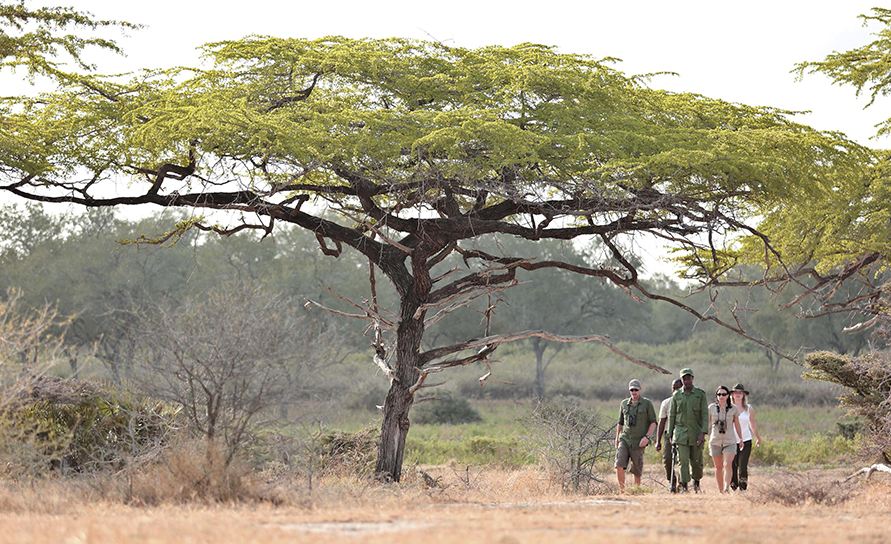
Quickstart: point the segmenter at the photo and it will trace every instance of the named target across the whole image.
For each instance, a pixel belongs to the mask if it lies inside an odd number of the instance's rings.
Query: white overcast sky
[[[529,41],[557,46],[560,51],[622,58],[619,68],[629,73],[676,72],[678,76],[658,76],[650,86],[677,91],[689,91],[736,102],[810,112],[796,118],[821,130],[839,130],[865,145],[890,148],[889,141],[872,139],[875,124],[890,116],[889,101],[881,101],[865,111],[866,98],[857,98],[851,88],[834,86],[823,76],[808,76],[799,82],[791,72],[796,62],[822,59],[827,53],[853,48],[868,41],[871,30],[857,16],[878,5],[877,0],[752,0],[735,2],[715,0],[579,1],[555,0],[532,2],[520,1],[451,0],[447,2],[397,1],[293,0],[289,2],[266,0],[211,1],[173,0],[79,0],[70,5],[99,17],[125,20],[146,26],[119,40],[128,56],[101,59],[100,70],[107,73],[197,63],[196,47],[207,42],[244,37],[253,34],[314,38],[330,35],[432,39],[459,46],[510,45]],[[660,258],[664,251],[654,247],[639,247],[650,271],[669,271],[671,267]],[[51,2],[29,2],[30,6],[67,4],[62,0]]]
[[[505,45],[532,42],[554,45],[564,52],[617,57],[623,60],[619,67],[630,73],[675,72],[679,75],[657,77],[651,86],[693,92],[737,102],[811,111],[798,119],[819,129],[840,130],[864,144],[887,147],[889,142],[870,140],[876,123],[888,117],[880,103],[864,111],[865,100],[856,98],[852,89],[832,86],[823,76],[809,76],[799,82],[790,72],[797,61],[822,59],[829,52],[848,49],[864,43],[869,33],[857,16],[880,4],[877,0],[749,0],[745,2],[685,0],[609,1],[517,1],[451,0],[447,2],[395,1],[293,0],[289,2],[266,0],[213,1],[173,0],[136,1],[116,0],[77,0],[71,5],[101,18],[121,19],[146,25],[121,40],[128,57],[102,63],[105,71],[195,63],[195,48],[202,43],[259,34],[312,38],[335,34],[351,37],[401,37],[438,40],[459,46]],[[31,2],[32,6],[66,4],[63,0],[55,2]]]

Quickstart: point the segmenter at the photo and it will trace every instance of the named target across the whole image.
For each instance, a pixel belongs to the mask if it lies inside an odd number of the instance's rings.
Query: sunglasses
[[[716,393],[716,396],[721,397],[725,397],[729,395],[726,393]]]
[[[631,392],[636,392],[640,390],[636,388],[632,388],[628,390]]]

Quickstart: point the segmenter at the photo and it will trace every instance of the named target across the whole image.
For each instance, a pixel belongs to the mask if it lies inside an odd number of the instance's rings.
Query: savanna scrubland
[[[600,538],[700,541],[713,539],[716,518],[732,540],[884,541],[889,503],[887,474],[849,477],[860,466],[889,460],[886,153],[795,123],[786,112],[650,88],[603,61],[530,44],[473,49],[407,40],[249,38],[206,45],[206,70],[173,69],[103,77],[82,56],[90,48],[120,51],[114,41],[91,36],[134,26],[60,8],[30,11],[24,4],[3,4],[2,66],[55,85],[55,90],[2,99],[1,190],[21,199],[2,208],[0,339],[0,520],[5,540],[28,542],[383,540],[585,541]],[[646,395],[658,402],[681,367],[693,367],[700,388],[743,382],[751,392],[765,444],[754,451],[751,487],[747,493],[719,495],[705,476],[702,495],[669,495],[652,449],[643,485],[617,496],[611,466],[615,411],[629,378],[641,378]],[[887,28],[865,47],[799,66],[876,95],[886,93]],[[649,275],[634,252],[635,236],[657,236],[674,246],[684,281]],[[174,209],[137,221],[118,209],[139,203]],[[891,12],[877,8],[866,21],[889,26]],[[87,211],[53,211],[52,202],[84,206]],[[124,177],[129,194],[108,193]]]

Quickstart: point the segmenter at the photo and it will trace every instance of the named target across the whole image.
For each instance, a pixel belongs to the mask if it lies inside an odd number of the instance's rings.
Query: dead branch
[[[432,361],[462,351],[479,348],[494,347],[502,344],[530,338],[537,337],[550,341],[564,343],[598,343],[604,345],[611,351],[632,363],[669,375],[671,372],[659,366],[634,357],[618,349],[610,342],[608,337],[600,335],[572,336],[563,336],[540,330],[528,330],[510,334],[494,335],[472,340],[462,343],[433,349],[421,354],[420,359],[422,365],[426,365]]]
[[[866,475],[865,479],[868,481],[875,472],[882,472],[886,473],[891,474],[891,466],[883,464],[875,464],[869,467],[865,467],[855,472],[846,478],[843,482],[844,483],[862,474]]]

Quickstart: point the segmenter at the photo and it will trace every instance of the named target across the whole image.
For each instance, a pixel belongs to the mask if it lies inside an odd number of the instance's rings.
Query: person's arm
[[[618,421],[616,429],[615,446],[617,448],[619,447],[620,437],[619,439],[621,433],[623,429],[624,421],[624,411],[620,404],[620,412]]]
[[[668,444],[670,445],[673,440],[673,433],[676,422],[676,400],[673,394],[669,405],[668,428]]]
[[[741,450],[744,445],[744,442],[741,427],[738,416],[738,411],[734,411],[733,422],[736,432],[738,445]]]
[[[706,429],[708,429],[709,421],[708,405],[704,393],[700,398],[701,428],[700,426],[701,431],[697,439],[697,446],[702,446],[705,440]]]
[[[760,434],[758,432],[756,424],[754,411],[753,407],[749,406],[748,408],[749,414],[749,420],[750,426],[752,433],[755,437],[755,445],[756,447],[760,446],[761,440]]]
[[[649,425],[645,436],[641,438],[639,446],[644,449],[646,446],[650,445],[650,438],[654,432],[656,428],[656,421],[654,420]],[[643,441],[646,440],[646,443]]]
[[[652,436],[656,428],[657,422],[655,410],[652,402],[647,401],[647,418],[650,423],[647,428],[645,436],[640,439],[639,447],[644,448],[650,445],[652,441]],[[646,439],[646,443],[644,443],[644,439]]]
[[[668,416],[667,416],[660,419],[658,424],[657,433],[657,440],[656,451],[660,451],[662,446],[662,438],[667,424]]]

